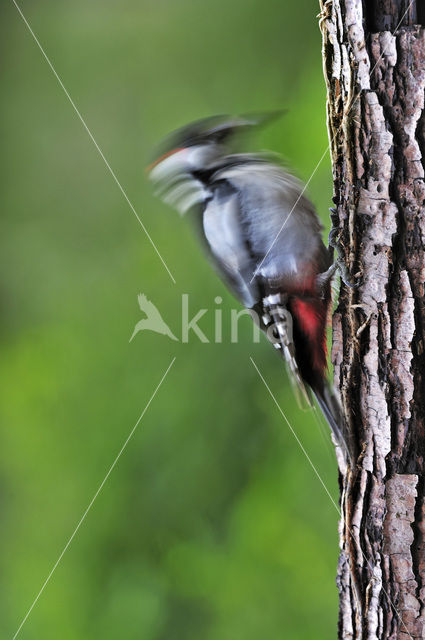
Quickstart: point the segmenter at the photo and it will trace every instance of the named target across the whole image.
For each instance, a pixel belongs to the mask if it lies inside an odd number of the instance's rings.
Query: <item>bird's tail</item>
[[[313,408],[312,394],[314,395],[320,408],[334,435],[334,439],[347,459],[351,462],[353,457],[351,453],[351,448],[346,436],[342,411],[339,400],[333,389],[329,386],[324,378],[311,378],[306,383],[300,372],[297,361],[293,336],[293,322],[292,315],[286,307],[287,300],[285,294],[277,293],[266,296],[263,300],[264,315],[262,319],[268,337],[281,352],[287,365],[289,376],[294,388],[295,395],[301,408]]]
[[[331,387],[325,383],[319,388],[312,388],[312,391],[321,410],[333,433],[336,442],[351,463],[353,458],[349,440],[344,427],[344,418],[339,400]]]

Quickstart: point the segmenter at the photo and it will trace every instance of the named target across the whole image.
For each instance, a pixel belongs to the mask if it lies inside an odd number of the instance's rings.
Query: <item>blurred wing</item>
[[[221,182],[215,188],[214,197],[207,204],[204,211],[202,221],[202,230],[207,250],[219,274],[237,299],[247,308],[252,308],[259,298],[258,287],[256,281],[250,282],[256,267],[245,239],[246,235],[241,224],[241,212],[240,201],[238,192],[225,182]]]

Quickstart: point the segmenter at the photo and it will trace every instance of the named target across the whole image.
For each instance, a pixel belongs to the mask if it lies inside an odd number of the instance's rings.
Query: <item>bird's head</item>
[[[196,183],[199,196],[199,190],[203,188],[204,178],[220,164],[220,159],[231,151],[231,146],[235,135],[264,124],[283,112],[272,112],[238,117],[216,116],[200,120],[190,124],[174,132],[166,138],[160,146],[155,160],[147,169],[150,180],[155,183],[158,188],[158,194],[166,201],[174,204],[181,210],[177,203],[180,198],[186,199],[188,189],[192,192]],[[202,198],[195,195],[188,200],[189,206],[185,205],[184,211]]]

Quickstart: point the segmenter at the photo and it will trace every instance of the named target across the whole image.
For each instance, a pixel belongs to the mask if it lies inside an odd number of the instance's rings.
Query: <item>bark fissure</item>
[[[333,237],[338,240],[350,275],[359,278],[358,288],[341,287],[339,303],[334,318],[334,341],[332,354],[335,370],[335,382],[339,389],[356,460],[351,469],[340,468],[341,503],[340,554],[337,582],[340,594],[339,638],[425,638],[424,598],[425,594],[424,456],[425,452],[425,184],[424,180],[425,158],[425,31],[422,26],[425,10],[419,3],[402,0],[322,0],[321,26],[324,44],[324,70],[328,93],[328,124],[333,166],[334,190]]]

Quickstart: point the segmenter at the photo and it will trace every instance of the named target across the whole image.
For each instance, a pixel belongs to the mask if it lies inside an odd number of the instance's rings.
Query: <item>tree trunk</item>
[[[340,597],[339,639],[425,638],[425,492],[424,473],[425,459],[425,185],[425,113],[424,109],[425,59],[425,1],[379,0],[321,0],[324,66],[328,92],[328,123],[333,166],[335,211],[332,217],[340,250],[352,278],[359,280],[356,289],[342,284],[338,308],[334,316],[333,362],[354,455],[354,462],[348,470],[340,459],[341,510],[339,567],[337,580]]]

